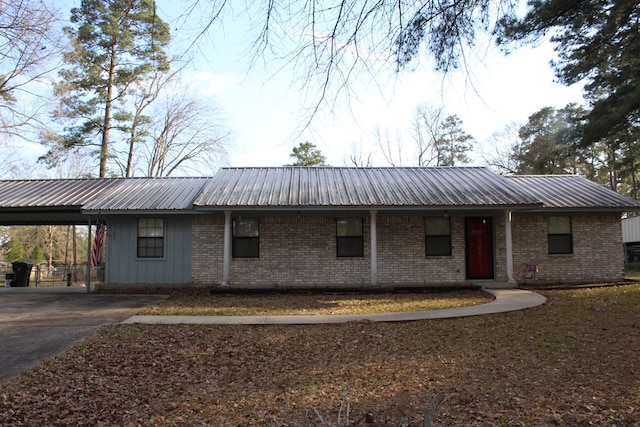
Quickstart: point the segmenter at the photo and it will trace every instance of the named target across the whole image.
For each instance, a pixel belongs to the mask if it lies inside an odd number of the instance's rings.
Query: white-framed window
[[[449,256],[452,254],[451,239],[451,222],[449,217],[425,217],[425,240],[426,256]]]
[[[573,254],[572,239],[572,230],[571,217],[567,215],[565,216],[548,216],[548,254]]]
[[[139,218],[137,228],[137,258],[160,258],[164,257],[164,219],[160,218]]]
[[[254,218],[235,218],[232,223],[232,233],[233,237],[232,242],[232,256],[236,258],[255,258],[259,257],[259,220]]]
[[[337,257],[364,257],[363,240],[363,222],[361,217],[348,217],[346,218],[338,218],[336,221],[336,239]]]

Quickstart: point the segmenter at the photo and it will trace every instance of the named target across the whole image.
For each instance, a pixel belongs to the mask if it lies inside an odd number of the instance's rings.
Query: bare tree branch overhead
[[[46,86],[46,77],[58,66],[56,59],[60,53],[60,49],[54,28],[59,18],[54,10],[49,8],[42,2],[31,0],[0,1],[0,134],[7,136],[25,137],[24,127],[36,128],[41,122],[41,116],[45,109],[45,102],[32,103],[28,100],[44,98],[45,90],[39,91],[38,89]]]
[[[302,1],[265,0],[257,2],[246,3],[244,11],[251,21],[252,59],[251,64],[276,59],[282,61],[283,68],[292,67],[299,85],[307,92],[307,105],[311,118],[323,107],[332,110],[338,97],[352,97],[353,84],[366,78],[374,82],[379,75],[404,69],[417,62],[424,53],[430,56],[435,70],[446,73],[465,65],[464,49],[474,44],[477,32],[493,33],[500,18],[514,10],[516,0],[435,0],[414,2],[402,0],[358,0]],[[220,17],[220,10],[227,2],[211,1],[209,8],[211,17],[208,27]]]

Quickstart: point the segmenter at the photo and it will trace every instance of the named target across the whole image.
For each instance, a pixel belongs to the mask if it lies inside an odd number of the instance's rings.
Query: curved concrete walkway
[[[257,325],[310,324],[332,324],[363,321],[384,322],[394,322],[463,317],[506,312],[535,307],[545,303],[546,298],[539,294],[521,289],[485,289],[496,298],[491,302],[484,304],[457,308],[411,312],[353,315],[298,315],[276,316],[174,316],[136,315],[122,322],[123,323],[168,324],[205,324],[228,325],[234,324]]]

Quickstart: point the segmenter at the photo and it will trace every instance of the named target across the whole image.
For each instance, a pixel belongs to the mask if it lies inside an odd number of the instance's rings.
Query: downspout
[[[224,211],[224,237],[223,264],[223,278],[220,286],[227,287],[230,285],[230,273],[231,251],[232,240],[231,237],[231,211]]]
[[[372,285],[376,285],[378,283],[377,272],[377,211],[371,209],[370,214],[370,243],[371,265],[371,272],[370,276]]]

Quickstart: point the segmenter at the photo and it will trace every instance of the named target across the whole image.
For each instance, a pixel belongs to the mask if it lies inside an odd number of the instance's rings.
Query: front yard
[[[446,396],[436,415],[436,426],[536,426],[547,425],[640,426],[640,284],[622,286],[590,289],[541,291],[548,299],[547,304],[533,309],[490,316],[389,324],[357,323],[338,325],[291,326],[116,325],[104,328],[84,342],[0,387],[0,425],[40,425],[275,426],[329,426],[338,424],[356,426],[421,426],[426,405],[438,391]]]
[[[169,298],[142,311],[143,315],[222,315],[226,316],[255,315],[343,315],[433,310],[466,306],[487,303],[494,299],[492,294],[479,290],[438,291],[381,293],[329,292],[308,292],[262,293],[219,293],[211,294],[208,289],[174,290]]]

